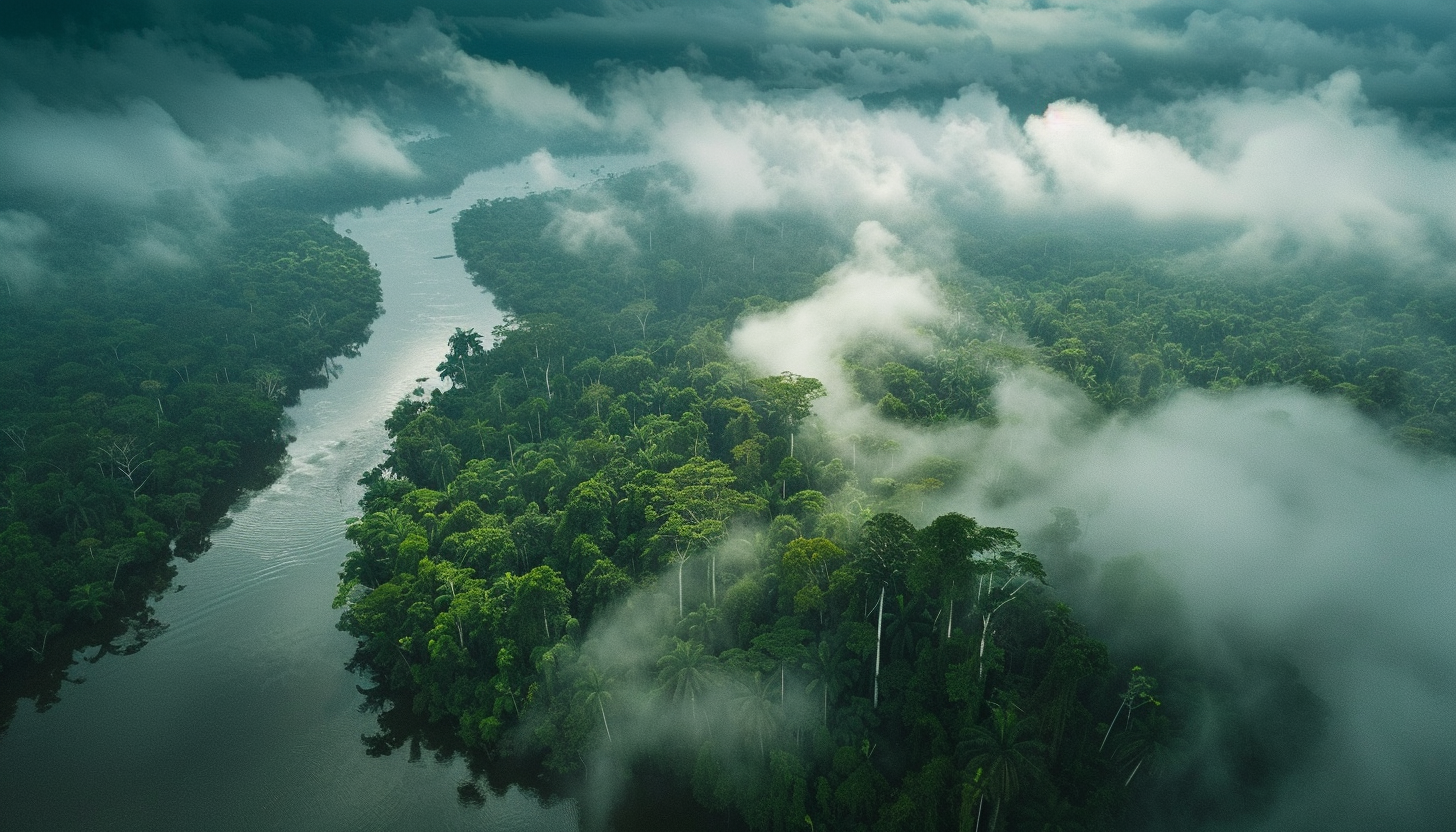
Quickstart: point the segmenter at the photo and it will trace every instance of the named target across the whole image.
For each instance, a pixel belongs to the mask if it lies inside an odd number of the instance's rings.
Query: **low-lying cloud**
[[[1023,368],[1007,374],[995,389],[996,426],[964,424],[933,429],[879,423],[900,449],[892,467],[908,469],[925,456],[949,457],[962,464],[963,478],[930,500],[925,517],[952,510],[1022,530],[1030,540],[1063,507],[1077,512],[1084,532],[1073,548],[1093,569],[1070,586],[1075,603],[1105,625],[1114,649],[1137,650],[1151,638],[1172,639],[1183,663],[1238,667],[1252,644],[1288,663],[1326,708],[1327,732],[1251,826],[1261,829],[1441,828],[1456,812],[1456,660],[1449,649],[1456,641],[1456,562],[1450,547],[1456,535],[1456,466],[1402,449],[1347,403],[1294,388],[1267,387],[1222,394],[1186,390],[1144,415],[1099,416],[1078,389],[1037,369]],[[882,325],[848,315],[815,317],[815,327],[782,326],[800,315],[825,311],[822,293],[773,314],[745,320],[733,336],[734,347],[763,372],[823,373],[831,403],[850,395],[835,364],[854,338],[880,338]],[[1100,587],[1095,574],[1132,558],[1174,589],[1183,625],[1168,620],[1160,634],[1119,630],[1125,598]],[[878,420],[869,407],[815,408],[830,433],[846,438]],[[1199,766],[1238,765],[1199,745],[1230,715],[1196,713],[1188,729]],[[753,348],[767,335],[776,341],[772,351]],[[880,291],[890,290],[894,278],[879,277]],[[1262,681],[1249,679],[1251,699]]]
[[[1357,75],[1345,71],[1298,92],[1213,94],[1160,110],[1146,120],[1180,127],[1176,132],[1114,124],[1086,101],[1057,101],[1019,125],[990,91],[970,87],[929,115],[907,108],[875,109],[826,93],[769,102],[731,90],[717,99],[709,86],[676,70],[627,80],[616,91],[617,108],[656,151],[686,172],[691,186],[682,195],[687,208],[715,214],[783,208],[878,219],[901,233],[970,210],[1071,222],[1121,215],[1131,222],[1167,225],[1192,222],[1224,229],[1230,241],[1204,258],[1235,257],[1238,268],[1283,260],[1306,264],[1354,255],[1374,258],[1400,273],[1450,277],[1456,228],[1444,196],[1456,190],[1456,146],[1413,138],[1391,117],[1368,107]]]
[[[216,58],[152,32],[116,35],[104,48],[54,47],[31,41],[0,42],[0,63],[9,79],[0,100],[0,179],[26,191],[130,206],[148,204],[161,192],[178,190],[205,197],[226,186],[264,176],[306,175],[335,166],[369,174],[409,177],[418,171],[376,114],[329,99],[305,81],[287,75],[244,79]]]
[[[267,176],[299,181],[333,173],[412,180],[420,171],[376,112],[327,97],[311,84],[292,76],[242,77],[214,54],[157,31],[118,33],[97,46],[52,44],[36,40],[0,40],[0,154],[0,205],[41,217],[105,210],[113,221],[149,218],[153,229],[117,246],[113,254],[121,261],[144,267],[185,265],[192,243],[157,225],[174,224],[162,209],[185,212],[191,223],[218,225],[235,188]],[[9,260],[24,253],[11,233],[0,244]]]

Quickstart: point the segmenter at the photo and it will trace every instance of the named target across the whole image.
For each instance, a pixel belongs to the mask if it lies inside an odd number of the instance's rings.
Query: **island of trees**
[[[59,656],[24,692],[43,707],[58,685],[73,648],[106,641],[145,615],[145,602],[169,580],[173,555],[196,556],[205,547],[207,534],[242,488],[266,483],[283,455],[283,407],[303,388],[324,384],[333,358],[354,352],[366,339],[380,301],[379,276],[363,250],[315,217],[279,209],[239,208],[228,218],[229,228],[189,264],[122,272],[108,266],[106,218],[96,218],[96,243],[58,254],[53,273],[30,285],[6,285],[0,304],[0,475],[0,671],[11,680],[33,674],[43,658]]]
[[[492,333],[457,330],[438,369],[446,390],[420,391],[398,404],[387,426],[394,441],[385,462],[369,474],[340,588],[341,627],[360,639],[358,661],[374,675],[376,697],[453,732],[463,744],[565,773],[629,772],[635,788],[658,788],[755,829],[1105,829],[1204,821],[1254,809],[1320,735],[1320,705],[1276,654],[1256,696],[1150,637],[1140,655],[1116,655],[1089,632],[1057,585],[1078,586],[1077,516],[1049,507],[1046,527],[1017,532],[953,512],[926,516],[927,497],[960,477],[959,462],[934,458],[893,480],[880,475],[874,438],[858,443],[849,459],[811,414],[822,385],[791,373],[764,377],[730,357],[724,342],[739,316],[804,298],[839,255],[825,229],[804,218],[753,215],[720,225],[682,214],[640,173],[601,185],[612,200],[632,205],[645,230],[634,245],[566,251],[549,231],[568,195],[478,203],[458,220],[457,253],[511,315]],[[1234,287],[1142,271],[1067,273],[1051,268],[986,279],[966,270],[947,291],[965,314],[929,333],[930,352],[860,349],[846,362],[857,392],[889,419],[925,425],[996,417],[987,393],[1004,367],[1034,362],[1066,375],[1109,410],[1142,406],[1179,387],[1295,382],[1354,400],[1414,445],[1450,448],[1451,301],[1416,289],[1351,284],[1326,295],[1293,283]],[[961,255],[986,275],[1013,246],[966,238]],[[1141,584],[1130,615],[1167,613],[1177,603],[1168,589]],[[1184,753],[1192,732],[1237,770],[1202,765]],[[1368,334],[1364,351],[1344,350],[1342,335],[1357,327]],[[381,754],[406,739],[388,730],[369,740]],[[1202,708],[1226,714],[1217,729],[1193,723]],[[1032,334],[1024,347],[993,336],[1010,329]]]

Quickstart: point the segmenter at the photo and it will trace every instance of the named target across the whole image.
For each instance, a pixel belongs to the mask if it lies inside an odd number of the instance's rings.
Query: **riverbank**
[[[382,424],[396,401],[423,380],[432,383],[448,337],[457,326],[487,331],[501,320],[489,297],[471,284],[457,259],[432,259],[453,250],[452,219],[477,199],[505,197],[589,179],[634,164],[627,159],[560,160],[549,168],[539,159],[473,175],[450,198],[404,201],[335,217],[335,227],[363,245],[382,274],[385,314],[374,323],[372,338],[325,389],[304,391],[288,413],[293,422],[289,461],[279,479],[233,508],[228,527],[213,532],[211,550],[194,562],[178,561],[174,586],[153,603],[153,616],[163,630],[136,654],[78,662],[58,701],[43,714],[23,705],[0,742],[0,798],[7,830],[114,829],[159,830],[289,828],[332,829],[464,828],[569,829],[576,827],[576,808],[568,800],[544,804],[529,792],[490,780],[483,789],[467,760],[411,747],[387,756],[369,756],[361,739],[380,730],[358,687],[366,681],[347,668],[355,643],[334,627],[338,613],[329,606],[348,544],[342,537],[345,519],[357,513],[358,477],[378,462],[387,441]]]

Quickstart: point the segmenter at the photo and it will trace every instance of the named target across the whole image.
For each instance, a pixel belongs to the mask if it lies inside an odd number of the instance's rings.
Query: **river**
[[[357,514],[358,477],[381,460],[387,439],[382,424],[394,405],[426,377],[429,384],[456,326],[486,333],[502,319],[488,295],[472,285],[454,253],[452,221],[477,199],[519,195],[554,186],[579,184],[644,163],[640,157],[585,157],[544,163],[540,158],[474,174],[447,198],[408,200],[335,217],[335,227],[362,244],[382,273],[384,311],[359,357],[343,361],[340,375],[326,389],[307,391],[289,412],[295,437],[285,471],[272,486],[239,503],[229,515],[232,524],[213,532],[211,550],[191,563],[180,562],[174,587],[152,605],[165,629],[137,653],[75,664],[55,706],[41,714],[24,702],[7,732],[0,736],[0,828],[13,832],[76,830],[374,830],[420,829],[567,830],[578,827],[577,808],[571,799],[544,800],[517,786],[460,792],[473,776],[462,757],[400,752],[370,757],[360,737],[377,731],[376,715],[362,711],[364,678],[346,669],[354,641],[334,628],[339,613],[330,607],[347,544],[342,535],[345,519]]]

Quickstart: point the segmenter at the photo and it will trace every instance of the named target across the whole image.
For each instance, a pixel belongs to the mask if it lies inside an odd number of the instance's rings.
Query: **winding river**
[[[342,373],[327,389],[307,391],[294,409],[290,463],[277,482],[233,508],[230,525],[214,532],[210,551],[192,563],[180,563],[174,588],[152,606],[166,629],[136,654],[77,663],[55,706],[40,714],[25,702],[0,740],[0,827],[13,832],[73,830],[366,830],[427,829],[566,830],[578,827],[577,808],[569,798],[546,801],[514,785],[498,792],[469,788],[473,776],[463,758],[400,750],[385,756],[368,756],[361,738],[379,729],[358,688],[367,681],[346,669],[354,642],[334,627],[338,614],[330,605],[347,544],[342,535],[345,519],[357,513],[358,477],[380,460],[387,441],[382,424],[394,405],[424,378],[432,382],[448,336],[459,326],[487,333],[502,317],[487,295],[471,284],[454,252],[451,224],[459,211],[479,199],[519,195],[550,187],[580,183],[642,164],[638,156],[549,160],[537,159],[471,175],[451,197],[403,201],[338,216],[334,226],[363,245],[382,273],[385,312],[359,356],[342,362]]]

